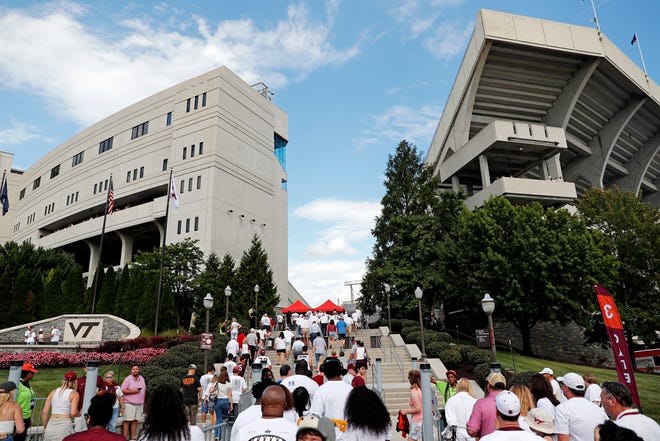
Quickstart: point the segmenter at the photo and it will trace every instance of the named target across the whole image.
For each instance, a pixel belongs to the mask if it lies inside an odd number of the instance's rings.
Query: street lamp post
[[[391,323],[391,316],[390,301],[390,297],[391,287],[389,284],[385,283],[384,285],[384,289],[387,295],[387,299],[388,319],[388,328],[390,333],[392,332]]]
[[[213,306],[214,300],[211,294],[207,293],[203,300],[203,305],[206,310],[206,315],[205,332],[209,334],[209,316],[210,310]],[[208,358],[208,350],[204,350],[204,372],[207,372]]]
[[[230,286],[227,286],[224,291],[226,298],[226,308],[225,323],[229,322],[228,321],[229,313],[229,299],[231,295],[232,291],[232,290]]]
[[[421,288],[417,287],[414,292],[414,294],[418,301],[419,316],[421,332],[422,342],[422,357],[426,358],[425,349],[424,328],[423,323],[422,309],[421,304],[421,300],[423,296],[423,292]]]
[[[260,327],[258,325],[259,317],[257,313],[258,299],[258,294],[260,289],[258,284],[256,284],[253,289],[254,289],[255,297],[255,309],[254,313],[255,319],[255,329]]]
[[[481,301],[482,309],[488,316],[490,344],[492,352],[493,363],[497,362],[496,348],[495,344],[494,331],[492,317],[495,307],[495,300],[491,297],[489,293],[486,293]]]

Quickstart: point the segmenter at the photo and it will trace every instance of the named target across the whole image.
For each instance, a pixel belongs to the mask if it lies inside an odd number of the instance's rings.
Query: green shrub
[[[421,335],[421,332],[418,328],[418,330],[408,333],[408,334],[405,339],[406,343],[412,344],[416,344],[417,340]]]
[[[536,372],[532,371],[525,371],[521,372],[517,372],[512,374],[511,378],[507,380],[507,386],[509,387],[514,384],[523,384],[521,385],[529,386],[531,378]]]
[[[452,342],[452,338],[451,335],[445,332],[436,332],[436,334],[439,340],[445,342]]]
[[[461,352],[462,359],[464,363],[470,363],[470,354],[475,348],[474,346],[466,345],[460,344],[462,345],[455,345],[455,348]]]
[[[400,333],[401,329],[403,328],[402,321],[401,319],[392,319],[391,322],[391,332],[394,333]]]
[[[402,328],[409,327],[414,327],[418,328],[419,326],[419,322],[414,320],[406,319],[402,319]]]
[[[452,348],[447,349],[443,350],[439,353],[439,358],[448,369],[453,369],[457,368],[460,364],[462,359],[460,351],[456,349]]]
[[[428,356],[432,358],[438,358],[441,351],[448,349],[452,346],[448,343],[443,341],[435,341],[430,343],[426,347],[426,351]]]
[[[141,368],[141,373],[144,377],[147,385],[147,392],[151,392],[157,387],[164,384],[171,386],[178,390],[181,385],[181,376],[173,375],[170,369],[166,369],[160,366],[150,364]],[[185,369],[183,373],[185,375]]]
[[[409,334],[413,332],[419,332],[420,330],[419,326],[410,326],[408,327],[403,327],[400,332],[400,333],[402,337],[407,342],[409,338]]]
[[[487,376],[490,374],[490,363],[483,363],[476,366],[473,371],[475,381],[479,384],[480,387],[484,388],[486,381]]]
[[[485,363],[489,363],[492,359],[492,355],[490,351],[476,348],[471,348],[473,349],[467,352],[467,360],[463,360],[471,364],[477,365]]]
[[[190,362],[185,358],[181,356],[174,353],[168,353],[155,358],[151,361],[150,366],[157,366],[163,369],[172,369],[170,368],[178,369],[182,371],[182,375],[184,375],[188,365]]]

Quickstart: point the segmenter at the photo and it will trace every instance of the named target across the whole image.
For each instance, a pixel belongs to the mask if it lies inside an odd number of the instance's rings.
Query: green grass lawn
[[[516,354],[513,358],[510,352],[499,350],[497,354],[498,361],[501,363],[503,368],[509,370],[514,370],[514,360],[515,362],[515,372],[530,371],[538,372],[545,367],[549,367],[553,369],[556,376],[560,376],[565,373],[570,372],[574,372],[582,375],[588,373],[592,373],[596,378],[598,383],[605,381],[618,381],[616,370],[612,369],[596,368],[552,361],[518,355]],[[660,421],[660,375],[655,375],[640,373],[636,373],[635,377],[640,398],[644,413],[657,421]]]

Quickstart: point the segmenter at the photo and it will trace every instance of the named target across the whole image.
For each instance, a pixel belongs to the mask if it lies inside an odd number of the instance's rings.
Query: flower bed
[[[129,351],[109,353],[99,352],[89,352],[63,353],[52,351],[13,353],[0,353],[0,368],[7,369],[12,361],[21,360],[27,363],[31,363],[37,367],[63,367],[84,366],[90,361],[97,361],[102,365],[125,364],[135,364],[144,365],[151,361],[155,357],[165,354],[168,349],[160,348],[144,348]]]

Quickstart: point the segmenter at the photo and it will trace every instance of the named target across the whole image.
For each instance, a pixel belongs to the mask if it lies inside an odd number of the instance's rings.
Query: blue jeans
[[[214,408],[216,415],[216,424],[220,424],[224,418],[229,415],[229,410],[230,404],[227,398],[217,399],[215,403]],[[215,437],[219,439],[220,433],[220,429],[218,426],[215,430]]]
[[[106,428],[109,432],[116,433],[116,431],[118,416],[119,407],[114,407],[113,410],[112,416]]]

